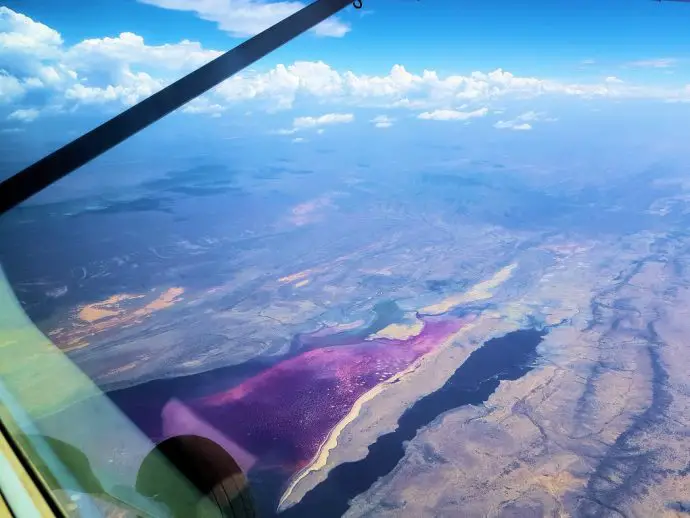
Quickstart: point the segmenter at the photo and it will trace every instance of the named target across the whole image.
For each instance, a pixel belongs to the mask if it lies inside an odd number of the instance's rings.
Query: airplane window
[[[435,2],[318,0],[295,35],[280,23],[305,5],[272,0],[200,2],[159,0],[57,5],[32,0],[0,7],[0,201],[5,213],[0,216],[0,431],[43,489],[50,512],[74,516],[354,517],[363,516],[679,516],[690,509],[690,460],[686,446],[686,346],[688,215],[687,141],[690,73],[683,55],[690,9],[681,2],[563,4]],[[244,41],[263,41],[256,48],[246,44],[210,72],[207,65]],[[250,39],[278,23],[270,39]]]

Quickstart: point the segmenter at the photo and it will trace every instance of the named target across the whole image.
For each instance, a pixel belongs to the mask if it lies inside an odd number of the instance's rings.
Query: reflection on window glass
[[[414,516],[657,516],[690,510],[690,461],[686,449],[686,334],[689,177],[687,140],[690,72],[681,54],[690,8],[682,3],[575,6],[496,2],[490,6],[448,1],[365,3],[363,9],[347,9],[0,217],[0,259],[3,271],[0,419],[45,481],[58,505],[70,513],[235,517]],[[1,179],[297,10],[298,3],[250,0],[205,3],[152,0],[86,7],[71,0],[59,7],[35,2],[0,8]]]

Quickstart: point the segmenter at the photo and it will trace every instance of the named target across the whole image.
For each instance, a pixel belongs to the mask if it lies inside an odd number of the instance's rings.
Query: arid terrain
[[[22,305],[38,327],[108,394],[121,409],[154,443],[188,428],[187,415],[241,460],[262,515],[321,517],[325,507],[336,516],[680,516],[690,508],[690,454],[686,451],[688,394],[686,337],[690,307],[688,186],[676,170],[653,175],[648,168],[606,178],[579,175],[579,163],[550,170],[529,162],[509,169],[495,162],[433,163],[422,172],[408,170],[405,179],[385,170],[353,169],[315,185],[288,170],[272,173],[273,190],[267,204],[264,179],[229,176],[233,188],[205,194],[206,214],[194,196],[174,194],[173,210],[158,211],[148,181],[123,193],[130,202],[77,200],[22,208],[1,230],[15,248],[2,251],[3,265]],[[61,439],[80,442],[85,452],[125,472],[138,454],[121,455],[117,437],[105,430],[87,440],[66,432]],[[165,186],[175,193],[210,182],[198,169],[166,175]],[[203,218],[224,208],[230,198],[237,218]],[[78,254],[61,243],[81,238]],[[221,167],[202,169],[205,174],[225,174]],[[133,219],[131,199],[144,209]],[[257,204],[265,209],[249,217],[248,208]]]

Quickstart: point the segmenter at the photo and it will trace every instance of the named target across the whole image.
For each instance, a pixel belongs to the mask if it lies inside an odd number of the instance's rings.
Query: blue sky
[[[403,124],[484,125],[499,131],[526,132],[558,123],[563,114],[644,102],[648,114],[651,104],[674,103],[673,113],[679,116],[690,109],[690,4],[644,0],[581,0],[574,2],[523,0],[468,1],[462,0],[364,0],[365,9],[347,8],[314,33],[306,34],[181,111],[187,129],[200,122],[227,129],[227,136],[240,127],[267,137],[302,143],[340,127],[391,130]],[[16,167],[151,94],[295,9],[299,4],[264,0],[69,0],[9,0],[0,10],[0,130],[15,156],[27,156],[4,168]]]
[[[687,28],[690,21],[690,6],[672,2],[659,3],[649,0],[580,0],[576,3],[536,0],[495,0],[486,2],[474,0],[367,0],[364,10],[347,9],[338,17],[351,28],[344,38],[304,38],[267,60],[267,63],[299,59],[314,60],[321,59],[336,67],[358,67],[363,72],[373,73],[400,62],[411,68],[429,68],[456,72],[468,69],[504,68],[527,74],[578,74],[577,64],[585,60],[598,60],[608,72],[625,62],[688,56],[690,49]],[[205,47],[224,50],[243,40],[219,29],[217,21],[202,20],[192,12],[166,9],[133,0],[110,0],[49,2],[44,0],[8,0],[4,5],[59,30],[68,45],[85,39],[116,35],[126,31],[142,35],[149,44],[162,44],[187,39],[201,42]],[[187,0],[185,4],[203,3]]]

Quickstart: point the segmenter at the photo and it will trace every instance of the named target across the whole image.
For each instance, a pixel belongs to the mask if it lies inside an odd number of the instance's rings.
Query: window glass
[[[362,9],[348,8],[0,216],[0,394],[2,423],[47,485],[56,504],[70,514],[324,517],[328,516],[657,515],[690,509],[685,409],[688,216],[687,140],[690,72],[683,57],[690,8],[681,2],[627,6],[607,1],[574,6],[523,3],[365,2]],[[0,7],[0,178],[8,176],[296,11],[297,2],[144,0],[84,6],[70,0],[59,6],[34,1]]]

